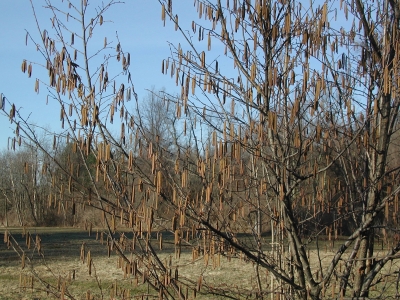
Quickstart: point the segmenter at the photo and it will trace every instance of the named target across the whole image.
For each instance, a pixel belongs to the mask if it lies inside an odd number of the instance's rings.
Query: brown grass
[[[87,299],[87,292],[95,298],[114,299],[136,299],[134,295],[143,294],[158,295],[147,283],[142,284],[142,278],[124,274],[121,261],[117,255],[113,254],[108,258],[106,246],[95,240],[95,232],[89,237],[87,232],[71,229],[30,229],[32,236],[38,233],[42,240],[42,246],[44,250],[44,257],[40,257],[36,252],[27,252],[26,257],[25,268],[21,269],[21,261],[13,249],[8,249],[4,243],[0,247],[0,299],[41,299],[56,298],[45,290],[48,285],[53,286],[58,294],[65,289],[65,300],[69,294],[76,299]],[[191,288],[183,290],[192,300],[196,294],[196,299],[214,299],[223,298],[221,294],[224,290],[249,296],[255,296],[254,292],[257,288],[256,266],[238,257],[228,257],[220,255],[200,255],[194,261],[191,251],[183,251],[179,260],[171,249],[174,243],[172,235],[169,248],[165,242],[165,249],[160,254],[161,260],[171,265],[171,271],[178,270],[180,280],[187,283]],[[371,295],[394,295],[396,286],[396,276],[389,276],[386,281],[373,289]],[[260,268],[260,277],[265,288],[271,291],[280,292],[280,287],[279,283],[271,281],[271,276],[264,270]],[[324,269],[331,260],[334,254],[325,242],[320,253],[321,264]],[[399,263],[387,265],[383,273],[390,273],[399,270]],[[317,250],[310,250],[309,254],[312,258],[313,266],[319,266]],[[339,283],[334,287],[330,286],[325,293],[325,298],[329,298],[332,294],[332,289],[337,292]],[[81,244],[85,243],[86,255],[85,262],[81,261]],[[92,262],[90,276],[87,256],[89,249]],[[23,237],[15,229],[10,231],[15,237],[19,236],[22,244]],[[376,251],[376,256],[381,255],[384,251]],[[198,287],[201,292],[195,292]],[[210,292],[215,294],[203,295]],[[38,278],[43,279],[42,284]]]
[[[147,284],[142,284],[142,277],[124,276],[119,257],[115,253],[108,258],[106,246],[95,240],[96,232],[89,238],[88,233],[78,230],[48,229],[37,228],[28,230],[34,238],[37,234],[41,237],[44,257],[39,256],[37,252],[27,251],[26,267],[22,270],[20,260],[16,252],[11,248],[7,249],[5,244],[0,245],[0,281],[4,284],[0,284],[0,299],[39,299],[55,297],[45,291],[47,285],[54,286],[59,293],[65,284],[65,296],[69,294],[77,299],[85,299],[88,291],[97,298],[103,297],[108,300],[112,296],[121,299],[129,293],[132,298],[135,294],[142,293],[157,295]],[[165,250],[160,254],[161,260],[171,264],[171,270],[178,270],[179,278],[195,288],[200,275],[201,275],[203,291],[196,293],[198,298],[209,299],[209,296],[202,297],[201,293],[206,292],[205,286],[213,288],[215,292],[226,287],[226,282],[237,289],[251,291],[251,287],[255,285],[255,270],[252,264],[236,257],[229,258],[217,255],[211,256],[201,256],[194,260],[191,252],[187,251],[182,252],[180,259],[176,258],[172,250],[173,241],[164,243]],[[20,229],[10,229],[11,232],[21,247],[26,248],[25,241]],[[93,264],[90,276],[87,262],[87,254],[90,249]],[[85,263],[81,259],[81,244],[85,243],[86,254]],[[186,293],[192,298],[195,292],[190,288]],[[38,278],[42,279],[46,283],[41,283]]]

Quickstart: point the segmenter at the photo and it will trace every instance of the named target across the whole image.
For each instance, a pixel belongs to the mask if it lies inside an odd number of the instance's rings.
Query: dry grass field
[[[142,294],[158,296],[147,284],[142,284],[142,278],[124,275],[119,257],[114,253],[109,257],[106,246],[96,239],[96,233],[92,233],[90,237],[87,232],[81,230],[49,228],[30,229],[31,235],[38,234],[42,241],[43,257],[32,251],[27,257],[25,266],[22,270],[21,261],[16,252],[2,243],[0,249],[0,299],[40,299],[55,298],[45,291],[46,284],[57,286],[61,290],[64,284],[66,300],[69,296],[78,299],[87,299],[88,292],[96,299],[118,299],[129,298],[136,299],[135,295]],[[198,278],[194,278],[194,274],[203,276],[203,286],[215,287],[215,292],[226,287],[225,281],[238,289],[252,291],[251,287],[256,284],[253,265],[239,258],[228,258],[220,256],[212,258],[200,257],[194,260],[190,251],[182,251],[179,261],[175,256],[172,246],[168,247],[168,240],[160,256],[163,260],[168,262],[174,270],[178,267],[180,279],[186,277],[188,281],[197,282]],[[80,253],[83,242],[87,253],[90,249],[93,262],[92,273],[90,276],[87,264],[80,260]],[[10,229],[19,244],[25,244],[25,240],[20,229]],[[202,297],[201,290],[195,297],[207,299],[210,297]],[[193,297],[193,290],[187,290],[188,296]],[[46,282],[42,284],[38,278]],[[29,258],[31,264],[27,263]]]
[[[47,291],[46,286],[53,286],[59,291],[64,291],[64,299],[72,298],[77,299],[144,299],[140,295],[149,295],[148,299],[158,299],[158,294],[146,283],[142,283],[143,279],[139,276],[128,275],[124,274],[121,261],[117,255],[113,253],[108,257],[107,247],[97,240],[95,231],[90,237],[87,232],[78,229],[38,228],[30,229],[31,235],[38,234],[42,240],[43,256],[38,256],[36,249],[31,249],[25,260],[25,268],[21,267],[21,260],[13,249],[2,243],[0,247],[0,299],[50,299],[56,297]],[[184,290],[189,299],[219,299],[224,297],[220,294],[223,290],[234,291],[240,291],[244,298],[252,298],[252,293],[256,288],[256,269],[254,265],[238,257],[227,257],[215,255],[214,257],[201,256],[194,260],[190,250],[182,251],[180,259],[176,259],[171,241],[170,247],[166,241],[166,246],[159,255],[174,270],[178,269],[179,277],[194,286],[198,283],[199,276],[202,276],[202,287],[198,293],[192,289]],[[387,277],[385,282],[376,287],[372,293],[375,297],[384,295],[396,297],[397,275]],[[87,264],[80,259],[82,243],[85,243],[85,253],[89,251],[93,262],[92,272],[90,276]],[[327,265],[334,253],[328,249],[328,245],[324,242],[320,256],[322,266]],[[278,293],[280,289],[276,282],[271,284],[271,277],[262,269],[261,278],[267,287]],[[14,229],[10,231],[16,239],[17,243],[26,243],[20,229]],[[399,263],[388,265],[384,272],[391,273],[398,273]],[[309,250],[315,264],[320,264],[316,250]],[[327,299],[337,287],[332,286],[324,293]],[[203,294],[212,290],[215,294],[211,296]]]

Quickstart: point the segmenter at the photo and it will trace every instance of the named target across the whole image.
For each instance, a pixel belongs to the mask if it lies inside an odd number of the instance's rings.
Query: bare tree
[[[212,2],[195,1],[200,17],[206,21],[193,22],[192,31],[208,44],[202,48],[193,41],[194,37],[179,27],[179,19],[172,10],[172,1],[161,2],[163,20],[169,18],[182,33],[187,43],[188,51],[180,45],[172,49],[171,57],[165,60],[165,73],[169,65],[182,87],[183,107],[187,105],[210,126],[214,128],[217,141],[213,144],[222,146],[220,161],[230,157],[228,165],[232,167],[235,146],[249,155],[246,178],[248,183],[246,205],[255,216],[249,227],[241,227],[241,232],[253,232],[257,246],[251,247],[245,244],[234,245],[274,274],[282,288],[288,284],[300,298],[319,298],[336,276],[341,275],[341,287],[337,294],[344,296],[350,286],[352,297],[368,297],[371,285],[384,280],[380,272],[385,264],[392,261],[399,249],[399,244],[392,245],[386,253],[375,254],[375,229],[398,230],[387,225],[389,207],[397,200],[398,187],[397,168],[388,169],[387,153],[398,112],[396,43],[399,22],[398,2],[340,3],[346,17],[355,19],[348,29],[336,26],[335,5],[322,2],[314,8],[292,2],[250,1],[228,1],[225,7],[220,1]],[[307,250],[309,243],[323,233],[329,235],[343,226],[344,220],[353,224],[353,229],[346,241],[340,245],[330,264],[325,268],[320,265],[314,271]],[[278,256],[271,262],[265,250],[261,236],[264,216],[276,223],[270,226],[278,246],[271,252]],[[227,57],[237,71],[237,80],[223,75],[227,60],[206,54],[216,40],[225,46]],[[223,214],[217,214],[219,228],[204,218],[198,221],[214,232],[222,233],[229,227]],[[223,184],[219,194],[232,193],[231,182],[235,177],[220,170]],[[300,225],[314,222],[317,228],[304,238],[299,230]],[[215,126],[212,118],[207,118],[207,111],[218,113],[224,124],[223,128]],[[337,167],[341,168],[340,177],[331,183],[329,175]],[[279,267],[278,258],[284,256],[290,267]],[[341,261],[345,261],[345,272],[339,272]],[[265,290],[259,280],[260,295]],[[309,182],[313,183],[313,189],[304,187]],[[301,215],[296,211],[299,206],[304,210]],[[225,103],[227,98],[231,100],[230,108]],[[196,87],[200,88],[200,94],[193,92]],[[386,217],[381,217],[386,206]],[[200,96],[189,98],[190,93]],[[231,145],[232,153],[225,150]],[[329,220],[321,219],[325,215]],[[216,207],[209,210],[216,212]]]
[[[54,14],[52,32],[39,28],[40,44],[28,33],[45,58],[50,81],[36,79],[36,92],[41,84],[47,87],[51,99],[59,102],[63,137],[81,158],[79,162],[86,170],[87,179],[83,184],[70,162],[58,165],[84,203],[102,211],[110,243],[134,276],[142,276],[160,298],[186,298],[183,288],[199,293],[229,297],[321,299],[331,290],[332,297],[370,297],[373,285],[381,288],[372,296],[380,298],[395,278],[395,272],[383,273],[384,267],[398,258],[400,243],[387,241],[387,251],[376,251],[375,236],[397,234],[399,166],[387,158],[395,129],[399,105],[398,88],[398,34],[400,18],[398,1],[312,2],[308,5],[290,1],[195,1],[200,20],[193,21],[191,31],[181,28],[172,0],[160,1],[162,22],[169,20],[182,35],[182,44],[170,45],[171,53],[162,63],[162,72],[171,75],[182,89],[178,96],[161,93],[150,93],[148,111],[140,105],[130,80],[130,57],[119,43],[113,48],[106,40],[103,49],[88,53],[93,31],[103,24],[106,12],[116,1],[110,1],[91,12],[84,0],[79,7],[68,1],[70,11],[54,6],[47,0],[47,7]],[[214,287],[203,281],[202,274],[192,274],[197,281],[183,277],[169,264],[161,260],[153,245],[157,241],[161,248],[163,238],[153,232],[172,234],[176,258],[187,245],[195,257],[222,255],[244,257],[253,263],[257,289],[229,289],[229,282]],[[56,156],[43,148],[15,107],[11,105],[10,120],[18,123],[20,134],[57,161]],[[129,248],[136,261],[129,259],[126,240],[117,236],[117,218],[132,230],[135,247]],[[109,67],[113,60],[122,61],[121,83],[117,84]],[[323,249],[319,241],[324,238],[333,255],[322,263]],[[81,32],[75,32],[75,27],[61,21],[60,14],[65,14],[80,25]],[[33,64],[25,59],[21,69],[31,77]],[[119,113],[120,136],[111,135],[116,122]],[[222,53],[207,52],[217,45],[221,45]],[[135,99],[133,112],[125,102]],[[344,239],[336,241],[340,232],[346,232]],[[61,136],[53,136],[56,149]],[[346,20],[337,18],[337,11],[343,13]],[[106,59],[94,61],[100,53]]]

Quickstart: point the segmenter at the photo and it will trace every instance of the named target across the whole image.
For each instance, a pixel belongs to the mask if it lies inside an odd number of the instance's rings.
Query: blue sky
[[[116,30],[124,50],[131,53],[131,69],[132,77],[139,100],[147,95],[146,89],[159,89],[164,88],[171,93],[181,92],[175,85],[175,81],[168,76],[161,74],[161,61],[168,57],[170,52],[167,42],[177,43],[182,40],[181,35],[174,31],[173,23],[167,22],[165,28],[161,19],[161,8],[157,0],[126,0],[125,4],[116,5],[106,14],[104,19],[114,21],[105,23],[101,29],[103,36],[99,36],[99,40],[103,41],[105,34],[109,41],[115,41]],[[1,0],[0,5],[1,16],[0,21],[0,91],[10,102],[15,103],[17,109],[33,123],[56,131],[60,128],[59,113],[60,109],[59,105],[46,104],[46,92],[43,87],[38,95],[34,91],[35,77],[39,77],[38,68],[34,65],[31,79],[21,72],[21,64],[24,58],[33,61],[43,61],[36,51],[32,42],[28,42],[28,46],[25,45],[26,30],[37,36],[38,33],[29,0]],[[192,1],[174,1],[174,11],[180,15],[180,25],[185,28],[191,28],[191,21],[197,17],[197,13]],[[0,114],[0,149],[6,149],[8,137],[12,137],[15,124],[11,124],[4,114]],[[49,16],[42,7],[44,1],[38,0],[33,0],[39,20],[44,28],[49,26]],[[88,1],[94,6],[97,1]],[[9,104],[5,111],[11,110]],[[61,1],[52,1],[57,5]],[[65,1],[61,5],[65,5]]]
[[[180,94],[180,87],[175,87],[175,80],[161,73],[161,66],[162,60],[170,56],[169,42],[175,45],[182,43],[184,51],[188,50],[180,33],[175,31],[173,23],[167,21],[165,28],[161,19],[161,8],[158,0],[126,0],[124,4],[115,5],[104,15],[105,22],[99,34],[94,33],[99,45],[103,44],[104,36],[116,46],[116,30],[125,52],[129,52],[131,56],[131,64],[130,69],[133,81],[139,100],[145,98],[151,89],[164,89],[171,94]],[[0,0],[0,29],[0,91],[21,113],[26,119],[29,115],[29,121],[39,126],[55,131],[61,131],[59,104],[46,104],[47,93],[43,86],[38,95],[34,92],[35,77],[39,77],[47,81],[46,75],[41,77],[38,66],[33,66],[32,78],[21,72],[21,64],[23,60],[43,62],[32,42],[28,41],[28,46],[25,45],[26,29],[37,37],[38,33],[29,0]],[[192,25],[192,20],[198,21],[198,14],[192,0],[175,0],[173,10],[179,17],[179,23],[182,28],[190,30]],[[228,74],[234,78],[237,74],[237,70],[233,70],[231,65],[223,64],[224,49],[219,42],[213,40],[212,51],[207,53],[207,61],[209,62],[218,57],[221,73]],[[0,110],[0,150],[7,148],[8,137],[12,137],[15,124],[11,124]],[[43,28],[48,28],[50,24],[50,16],[42,6],[45,0],[32,0],[36,7],[36,13]],[[350,23],[339,13],[337,22],[343,25]],[[66,7],[66,1],[50,0],[55,4]],[[207,42],[203,41],[200,45],[201,50],[207,50]],[[88,0],[92,7],[101,2],[97,0]],[[11,110],[8,104],[6,111]],[[75,4],[81,0],[73,0]],[[196,47],[200,44],[196,41]]]

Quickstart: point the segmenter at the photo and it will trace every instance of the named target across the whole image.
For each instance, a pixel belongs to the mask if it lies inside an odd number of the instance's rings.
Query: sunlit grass
[[[0,299],[43,299],[54,298],[53,294],[46,292],[47,285],[55,287],[54,292],[59,293],[64,283],[65,289],[65,298],[69,295],[76,299],[87,299],[88,293],[96,299],[109,299],[114,298],[121,299],[143,294],[156,296],[159,294],[140,276],[126,275],[120,267],[118,255],[113,254],[108,258],[106,246],[97,241],[95,231],[90,237],[88,233],[78,229],[48,228],[30,228],[29,232],[39,234],[42,238],[44,257],[40,256],[32,249],[27,252],[27,256],[31,261],[23,270],[18,256],[13,249],[7,249],[4,243],[0,245]],[[254,298],[257,287],[257,274],[256,265],[237,255],[231,256],[217,255],[201,256],[193,260],[191,251],[183,251],[179,260],[175,257],[172,243],[166,243],[166,250],[159,251],[159,257],[163,262],[170,261],[173,273],[177,268],[179,275],[179,279],[190,287],[182,286],[182,293],[190,298],[203,299],[224,299],[223,293],[240,298]],[[391,274],[372,288],[369,297],[396,296],[398,270],[400,269],[399,263],[395,262],[386,266],[381,274]],[[308,253],[311,259],[312,269],[316,271],[321,264],[323,270],[330,262],[340,241],[333,242],[324,240],[318,243],[320,251],[318,256],[316,243],[310,244]],[[271,280],[271,274],[264,269],[260,267],[259,274],[264,290],[268,293],[280,292],[279,282]],[[93,262],[92,274],[89,275],[87,263],[80,260],[80,247],[84,241],[86,250],[91,250]],[[339,280],[334,280],[335,284],[326,288],[324,298],[328,299],[333,295],[337,295],[339,287]],[[22,230],[16,228],[9,231],[20,240],[21,246],[26,248]],[[376,247],[375,256],[381,256],[387,251],[385,246],[382,250],[379,242]],[[197,289],[200,275],[202,282],[199,292]],[[268,236],[266,242],[268,246]]]

